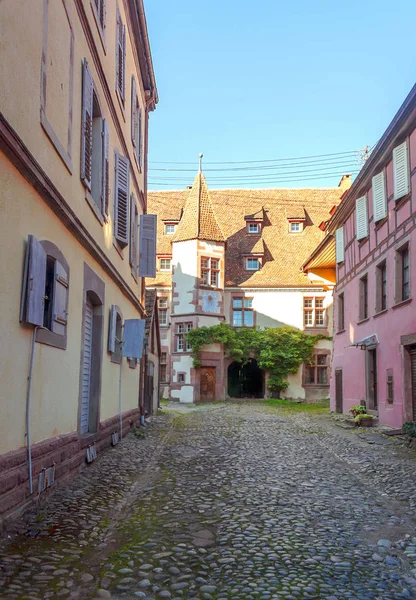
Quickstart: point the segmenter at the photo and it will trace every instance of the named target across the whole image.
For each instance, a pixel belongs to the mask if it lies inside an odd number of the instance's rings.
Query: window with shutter
[[[134,277],[137,277],[138,261],[138,236],[139,220],[138,222],[139,215],[137,203],[135,196],[131,193],[130,204],[130,250],[129,257],[130,263]]]
[[[344,231],[342,226],[341,228],[337,229],[336,232],[336,260],[337,264],[344,262]]]
[[[86,59],[84,59],[83,66],[82,123],[81,148],[81,178],[87,188],[91,191],[92,179],[92,156],[93,134],[93,101],[94,85],[90,70]]]
[[[112,304],[110,311],[109,325],[108,346],[108,350],[111,354],[115,352],[116,342],[116,306]]]
[[[122,21],[121,16],[117,9],[117,45],[116,68],[116,74],[117,80],[116,87],[120,95],[120,97],[124,105],[125,93],[125,58],[126,36],[126,30],[125,26]]]
[[[132,76],[132,81],[131,86],[132,84],[131,99],[131,137],[133,145],[136,149],[137,141],[137,127],[138,123],[137,104],[137,91],[136,84],[134,76]]]
[[[116,164],[115,179],[114,221],[115,225],[114,236],[122,248],[128,245],[129,219],[129,186],[130,164],[128,158],[121,155],[116,152],[115,159]]]
[[[382,171],[372,178],[372,191],[373,201],[374,221],[377,222],[383,219],[387,216],[387,204],[385,184],[385,178],[384,171]]]
[[[124,330],[122,354],[124,357],[142,359],[145,328],[145,319],[126,319],[124,325]]]
[[[138,160],[139,170],[142,171],[143,147],[143,143],[142,136],[143,138],[142,130],[143,132],[142,123],[142,110],[139,106],[138,111],[138,150],[137,148]]]
[[[366,195],[357,199],[356,200],[356,234],[357,240],[365,239],[368,235],[368,228],[367,205],[367,200]]]
[[[140,215],[140,256],[139,273],[140,277],[147,277],[154,278],[156,275],[156,237],[157,215],[147,215]]]
[[[58,335],[64,335],[66,331],[68,302],[68,277],[65,267],[57,260],[55,260],[54,269],[54,281],[53,294],[51,330]]]
[[[112,305],[110,311],[108,343],[108,350],[111,355],[111,361],[120,365],[122,354],[123,321],[123,317],[120,308],[116,305]]]
[[[409,172],[408,149],[407,140],[393,149],[393,168],[394,190],[394,196],[395,200],[398,200],[409,193]]]

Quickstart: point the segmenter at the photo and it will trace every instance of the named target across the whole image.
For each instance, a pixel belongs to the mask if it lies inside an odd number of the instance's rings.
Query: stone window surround
[[[303,364],[302,373],[302,386],[305,388],[329,388],[330,384],[330,362],[329,358],[331,355],[331,350],[327,349],[318,349],[320,348],[314,350],[314,361],[312,365]],[[317,369],[324,368],[323,364],[320,368],[317,364],[317,359],[315,358],[319,355],[323,355],[327,357],[326,372],[327,382],[326,384],[318,383],[306,383],[306,367],[310,366],[315,368],[315,373],[317,377]]]

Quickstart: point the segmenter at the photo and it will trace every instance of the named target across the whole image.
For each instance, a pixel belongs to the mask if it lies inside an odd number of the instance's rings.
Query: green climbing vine
[[[269,371],[268,387],[272,391],[279,391],[288,388],[287,375],[296,373],[303,362],[310,363],[312,360],[314,347],[319,339],[330,339],[323,335],[312,336],[294,327],[284,326],[279,328],[255,329],[235,329],[227,324],[220,324],[209,327],[202,327],[189,331],[186,335],[187,341],[191,344],[194,367],[202,366],[198,356],[204,346],[216,343],[223,344],[225,352],[235,361],[243,363],[247,362],[251,357],[255,357],[260,368]]]

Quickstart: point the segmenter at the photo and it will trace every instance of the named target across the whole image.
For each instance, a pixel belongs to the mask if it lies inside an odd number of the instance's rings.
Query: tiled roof
[[[226,240],[225,269],[225,286],[260,287],[299,286],[306,287],[310,284],[308,278],[300,271],[300,267],[322,240],[324,233],[317,227],[321,222],[328,219],[331,208],[339,203],[343,191],[340,187],[325,189],[304,189],[210,190],[209,194],[216,217]],[[189,190],[148,192],[148,212],[158,214],[158,231],[157,250],[158,254],[167,254],[171,253],[172,236],[165,235],[161,221],[174,213],[179,214],[187,199]],[[245,271],[243,255],[252,251],[257,253],[260,239],[264,244],[263,266],[259,272]],[[245,216],[260,213],[264,208],[264,218],[261,234],[248,234]],[[288,217],[293,219],[293,215],[303,215],[305,219],[303,232],[298,233],[289,233]],[[169,285],[171,274],[158,272],[156,279],[148,280],[149,285]]]
[[[186,202],[181,220],[173,237],[173,241],[183,241],[195,239],[214,241],[226,241],[220,228],[211,203],[210,197],[204,175],[200,171],[196,176]]]

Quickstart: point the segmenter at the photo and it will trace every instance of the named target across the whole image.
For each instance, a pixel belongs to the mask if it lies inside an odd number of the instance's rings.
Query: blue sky
[[[156,78],[160,100],[155,112],[150,115],[149,148],[149,169],[164,168],[190,169],[184,172],[149,171],[149,189],[182,188],[193,179],[197,166],[199,152],[204,152],[204,170],[210,187],[319,187],[336,185],[342,172],[357,169],[358,161],[353,154],[320,159],[321,163],[305,166],[303,161],[275,163],[280,169],[263,171],[212,171],[208,169],[227,168],[232,165],[209,165],[210,162],[255,161],[342,153],[359,149],[376,143],[415,82],[415,56],[416,2],[412,0],[381,1],[303,0],[260,0],[256,2],[245,0],[146,0],[145,5]],[[258,175],[264,173],[276,178],[276,183],[259,183]],[[192,163],[188,165],[164,165],[155,161]]]

